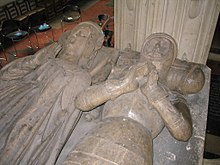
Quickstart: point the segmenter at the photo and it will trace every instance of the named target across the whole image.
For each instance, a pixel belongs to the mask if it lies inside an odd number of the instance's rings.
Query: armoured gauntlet
[[[169,131],[173,137],[177,139],[177,140],[186,141],[191,137],[192,133],[192,128],[191,121],[189,117],[185,115],[186,113],[181,112],[178,108],[171,104],[171,103],[168,98],[168,94],[157,84],[158,76],[156,71],[152,71],[149,75],[149,78],[147,82],[141,88],[142,93],[146,96],[149,102],[155,109],[160,115],[164,122],[164,123]],[[188,110],[187,108],[184,110]]]
[[[167,97],[168,95],[158,84],[158,75],[156,71],[154,70],[155,71],[151,71],[149,75],[148,81],[144,84],[142,85],[141,89],[142,93],[146,96],[150,104],[154,105],[154,103],[163,99]]]
[[[99,85],[95,85],[90,87],[78,95],[75,101],[75,106],[81,110],[86,111],[88,111],[102,104],[111,99],[113,99],[125,93],[131,92],[132,91],[138,88],[138,83],[135,78],[135,70],[131,70],[123,79],[115,80],[108,80],[102,84]]]

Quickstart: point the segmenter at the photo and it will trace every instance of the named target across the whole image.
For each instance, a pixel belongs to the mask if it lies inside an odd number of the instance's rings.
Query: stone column
[[[164,32],[171,35],[176,41],[178,45],[179,49],[177,58],[181,59],[185,59],[189,61],[198,63],[205,64],[207,60],[212,40],[218,17],[220,9],[220,0],[114,0],[115,4],[114,10],[115,20],[115,47],[118,48],[123,49],[130,46],[133,50],[140,51],[144,39],[152,33],[160,32]]]

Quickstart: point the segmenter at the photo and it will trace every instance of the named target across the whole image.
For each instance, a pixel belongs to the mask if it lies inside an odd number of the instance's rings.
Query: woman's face
[[[81,55],[86,48],[87,42],[89,37],[91,33],[91,30],[87,27],[82,27],[79,29],[74,33],[70,34],[70,35],[67,40],[67,42],[64,46],[64,50],[65,49],[67,53],[79,55]]]
[[[59,41],[63,46],[62,52],[60,52],[59,57],[60,58],[69,61],[82,67],[83,68],[89,69],[93,62],[96,56],[97,50],[101,48],[103,43],[104,37],[104,36],[100,27],[100,29],[91,24],[87,23],[80,25],[71,31],[66,33],[61,37]]]
[[[64,38],[63,43],[63,51],[60,55],[61,58],[66,59],[75,63],[77,63],[83,59],[83,65],[87,65],[85,64],[93,57],[91,57],[94,52],[99,49],[101,48],[102,44],[101,39],[103,38],[101,32],[99,35],[99,32],[92,27],[84,26],[86,27],[81,27],[76,30],[77,31],[72,31],[72,32],[67,35],[69,35],[66,40]],[[100,40],[100,45],[99,43]]]

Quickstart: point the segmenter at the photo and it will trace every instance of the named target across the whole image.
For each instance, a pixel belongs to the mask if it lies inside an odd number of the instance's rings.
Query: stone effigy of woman
[[[75,108],[74,101],[78,93],[92,84],[106,79],[110,72],[112,63],[117,57],[117,51],[110,48],[101,48],[104,37],[101,28],[93,22],[83,22],[74,29],[63,34],[57,43],[55,43],[36,52],[35,55],[17,59],[6,66],[0,71],[0,140],[0,164],[54,164],[66,141],[70,135],[81,116],[82,112]]]

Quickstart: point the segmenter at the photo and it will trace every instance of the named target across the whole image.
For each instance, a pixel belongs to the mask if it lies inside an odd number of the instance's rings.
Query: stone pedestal
[[[204,64],[206,63],[218,17],[220,8],[220,0],[151,0],[115,0],[114,12],[115,18],[115,30],[114,34],[115,38],[115,48],[123,49],[129,46],[134,50],[140,51],[143,42],[146,37],[153,33],[158,32],[163,32],[171,35],[177,42],[179,52],[177,57],[180,59],[186,59],[191,62],[194,62]]]

